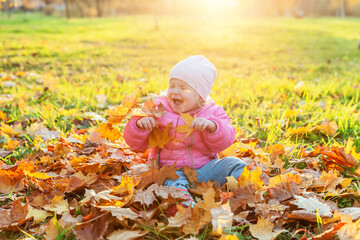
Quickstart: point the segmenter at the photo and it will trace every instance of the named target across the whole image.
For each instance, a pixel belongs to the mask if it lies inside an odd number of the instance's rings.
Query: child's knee
[[[234,156],[230,156],[225,158],[223,159],[225,159],[231,163],[233,165],[240,166],[238,167],[245,168],[243,167],[247,166],[247,164],[239,158]]]

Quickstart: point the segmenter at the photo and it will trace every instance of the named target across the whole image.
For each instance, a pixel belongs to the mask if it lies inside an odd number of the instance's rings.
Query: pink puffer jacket
[[[157,159],[158,152],[161,166],[167,165],[169,166],[174,165],[179,168],[183,168],[187,165],[194,169],[200,168],[217,157],[217,153],[224,150],[230,146],[234,141],[236,132],[223,108],[215,104],[214,100],[208,101],[206,105],[199,109],[194,110],[188,113],[194,117],[194,115],[213,121],[217,126],[216,132],[210,133],[206,130],[202,132],[196,130],[184,140],[185,133],[179,133],[174,130],[177,126],[185,124],[185,122],[178,113],[174,112],[171,107],[165,96],[160,96],[155,101],[155,105],[162,103],[165,108],[167,113],[160,118],[155,118],[163,131],[168,123],[172,122],[172,127],[169,135],[179,141],[172,140],[163,147],[160,151],[156,148],[151,149],[149,159]],[[124,137],[127,144],[133,149],[137,151],[145,151],[148,147],[148,138],[150,131],[141,129],[136,126],[136,122],[140,117],[135,116],[130,119],[125,128]]]

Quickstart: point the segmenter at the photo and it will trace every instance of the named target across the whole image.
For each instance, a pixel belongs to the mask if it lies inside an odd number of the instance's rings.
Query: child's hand
[[[190,128],[192,128],[197,131],[202,131],[207,130],[211,133],[215,131],[217,128],[216,124],[212,121],[200,117],[193,120],[190,126]]]
[[[152,130],[155,126],[155,119],[152,117],[145,117],[138,119],[136,122],[137,127],[141,128],[139,129],[148,130]]]

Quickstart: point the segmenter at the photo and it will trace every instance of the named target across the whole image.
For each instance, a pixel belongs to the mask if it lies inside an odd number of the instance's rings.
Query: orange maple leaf
[[[106,138],[113,142],[114,142],[120,138],[121,136],[121,134],[117,129],[113,128],[112,124],[110,123],[101,123],[96,130],[98,132],[102,135],[99,135],[104,138]]]
[[[136,107],[138,104],[139,100],[137,96],[138,95],[134,96],[125,96],[120,106],[116,106],[113,108],[109,110],[109,117],[108,122],[112,124],[118,124],[122,122],[125,117],[131,113],[132,109]]]
[[[160,127],[156,126],[150,133],[150,134],[148,138],[149,143],[148,147],[153,148],[157,147],[162,148],[171,140],[171,137],[169,136],[169,132],[172,125],[172,123],[168,123],[164,131],[161,130]]]
[[[332,137],[335,136],[337,129],[339,128],[336,122],[335,121],[329,122],[329,120],[325,119],[322,124],[314,126],[316,127],[314,128],[322,132],[327,135]]]

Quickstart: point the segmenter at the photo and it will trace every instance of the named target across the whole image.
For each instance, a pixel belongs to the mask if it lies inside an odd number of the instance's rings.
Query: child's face
[[[199,95],[193,88],[183,81],[178,79],[171,79],[169,82],[169,87],[167,93],[167,98],[170,105],[175,112],[182,113],[190,111],[198,108],[199,106],[198,102],[199,102],[200,97]]]

